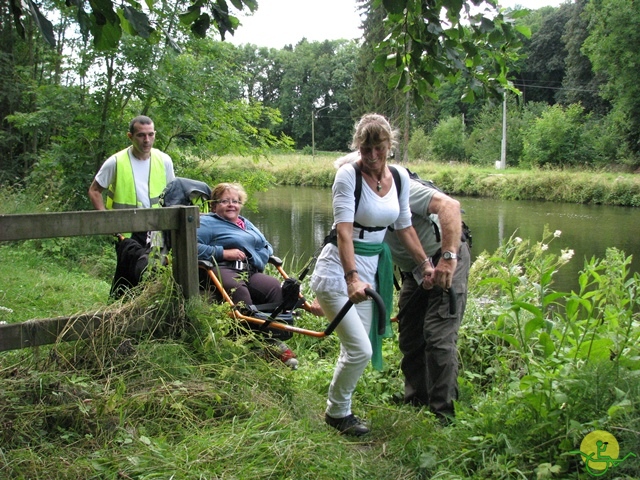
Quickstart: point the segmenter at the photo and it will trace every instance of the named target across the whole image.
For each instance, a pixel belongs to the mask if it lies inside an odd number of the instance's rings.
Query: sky
[[[229,35],[225,40],[236,45],[249,43],[265,47],[280,49],[290,44],[295,46],[303,38],[312,41],[334,40],[344,38],[348,39],[361,38],[360,19],[356,11],[356,3],[352,0],[258,0],[259,7],[257,12],[251,17],[240,16],[241,26],[234,36]],[[523,5],[532,10],[545,6],[558,6],[566,0],[503,0],[499,3],[504,7],[513,7],[517,5]]]

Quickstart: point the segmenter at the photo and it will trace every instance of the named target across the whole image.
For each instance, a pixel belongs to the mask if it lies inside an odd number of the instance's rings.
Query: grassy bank
[[[478,168],[463,164],[448,165],[430,162],[410,163],[406,166],[416,172],[423,178],[432,180],[445,191],[453,195],[488,197],[515,200],[543,200],[557,202],[627,206],[640,206],[640,175],[569,170],[521,170],[509,168],[502,170]],[[335,170],[332,164],[338,154],[324,152],[314,156],[297,154],[275,155],[256,164],[246,159],[230,157],[226,157],[205,167],[225,171],[251,170],[257,168],[271,173],[279,184],[294,185],[331,186]]]
[[[384,346],[385,369],[381,372],[368,368],[357,386],[353,409],[371,425],[373,433],[359,440],[341,436],[323,423],[323,411],[338,347],[336,336],[320,340],[298,334],[288,342],[300,359],[300,368],[294,372],[266,353],[259,337],[229,335],[236,325],[223,307],[198,300],[185,304],[177,294],[168,270],[159,273],[133,300],[100,305],[100,297],[106,298],[108,281],[89,278],[83,268],[69,269],[64,259],[44,259],[25,244],[0,247],[0,261],[20,276],[20,283],[2,281],[0,321],[18,321],[32,315],[104,310],[118,314],[89,340],[0,353],[0,478],[33,479],[194,479],[460,479],[587,478],[577,450],[586,434],[595,429],[611,432],[620,444],[620,453],[640,452],[639,324],[636,313],[638,280],[625,279],[628,262],[616,252],[584,273],[587,290],[566,301],[587,305],[564,317],[553,300],[538,312],[539,294],[553,296],[548,279],[567,260],[544,254],[548,238],[532,245],[514,240],[491,257],[478,259],[472,272],[469,304],[460,335],[461,393],[455,425],[443,429],[428,411],[394,403],[393,396],[402,390],[397,344],[391,339]],[[156,319],[152,334],[124,335],[124,326],[142,316]],[[640,478],[640,460],[631,458],[615,468],[616,479]],[[297,325],[321,330],[325,321],[303,313]],[[63,282],[59,290],[41,287]],[[38,297],[35,310],[31,295]]]

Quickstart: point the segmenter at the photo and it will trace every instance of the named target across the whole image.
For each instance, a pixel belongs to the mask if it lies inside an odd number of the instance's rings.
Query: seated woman
[[[283,300],[281,285],[278,279],[263,272],[273,249],[262,233],[247,219],[239,214],[248,196],[240,184],[221,183],[214,187],[211,197],[212,213],[200,216],[200,226],[197,230],[198,259],[212,262],[223,286],[235,304],[242,303],[246,306],[271,303],[279,305]]]

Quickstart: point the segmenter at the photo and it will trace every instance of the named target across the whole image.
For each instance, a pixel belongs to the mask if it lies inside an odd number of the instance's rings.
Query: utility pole
[[[498,165],[496,165],[498,169],[506,169],[506,153],[507,131],[507,94],[506,89],[503,95],[503,108],[502,131],[501,154],[501,158]]]
[[[311,123],[312,143],[312,158],[315,159],[315,141],[314,124],[315,112],[315,108],[312,104],[311,115]]]
[[[315,134],[314,127],[315,115],[319,112],[323,110],[331,107],[331,105],[325,105],[325,106],[318,109],[315,108],[315,105],[312,105],[311,114],[311,122],[312,144],[312,158],[315,158]]]

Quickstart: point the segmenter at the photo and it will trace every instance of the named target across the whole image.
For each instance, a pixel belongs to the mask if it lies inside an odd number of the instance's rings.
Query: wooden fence
[[[198,295],[198,274],[196,229],[199,225],[199,209],[195,206],[179,206],[173,207],[146,209],[133,209],[106,211],[87,211],[16,215],[0,215],[0,241],[15,241],[20,240],[93,235],[112,235],[118,232],[145,231],[171,231],[172,259],[173,276],[187,299]],[[85,314],[72,317],[63,317],[51,319],[31,320],[16,324],[0,325],[0,352],[5,351],[54,343],[59,340],[67,341],[89,336],[99,326],[103,319],[102,315]]]

